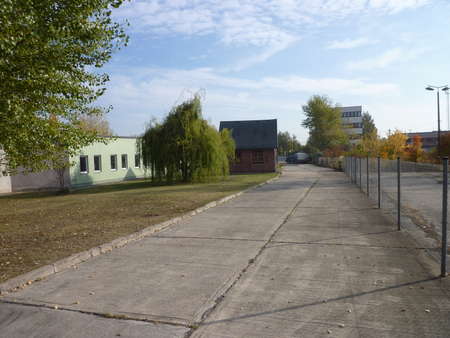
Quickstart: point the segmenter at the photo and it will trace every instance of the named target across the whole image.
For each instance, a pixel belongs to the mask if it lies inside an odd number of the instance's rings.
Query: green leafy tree
[[[82,116],[101,115],[109,110],[94,105],[95,100],[104,93],[108,76],[97,71],[110,59],[113,52],[127,43],[127,38],[123,25],[112,20],[112,10],[122,4],[123,0],[1,0],[0,7],[0,146],[5,152],[0,161],[12,173],[19,167],[35,171],[66,165],[66,160],[62,158],[61,153],[74,154],[82,147],[98,139],[97,131],[80,128],[80,121]]]
[[[362,115],[362,120],[363,138],[364,136],[368,136],[372,137],[372,136],[377,134],[377,129],[375,125],[374,121],[372,117],[368,112],[364,112]]]
[[[303,111],[306,117],[301,124],[309,130],[308,148],[313,151],[323,151],[338,146],[342,146],[348,144],[348,137],[344,131],[341,122],[341,113],[339,108],[334,105],[328,97],[316,95],[309,99],[308,103],[303,106]]]
[[[234,159],[235,149],[235,144],[230,132],[225,129],[219,133],[215,128],[209,125],[207,121],[202,118],[200,97],[196,96],[192,99],[188,100],[173,108],[162,123],[152,121],[147,128],[138,145],[142,155],[144,166],[149,169],[153,180],[160,181],[166,180],[169,184],[180,179],[185,182],[198,181],[205,181],[229,175],[229,163]]]
[[[289,132],[279,132],[278,135],[278,153],[281,155],[288,155],[289,153],[298,152],[302,150],[302,147],[300,143],[297,139],[295,135],[290,136]]]

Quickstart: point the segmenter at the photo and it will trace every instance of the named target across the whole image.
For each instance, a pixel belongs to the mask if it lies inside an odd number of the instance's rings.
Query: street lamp
[[[449,88],[447,85],[441,86],[433,86],[429,85],[424,89],[431,91],[432,91],[436,90],[437,94],[437,104],[438,124],[438,156],[440,159],[441,155],[441,139],[440,120],[440,109],[439,96],[439,92],[440,90],[445,92],[449,90]]]

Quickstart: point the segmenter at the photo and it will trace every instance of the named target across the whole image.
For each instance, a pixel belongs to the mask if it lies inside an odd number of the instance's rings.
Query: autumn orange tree
[[[417,162],[423,162],[425,159],[425,153],[422,147],[422,139],[419,135],[415,135],[412,140],[412,144],[407,146],[405,150],[405,155],[404,159],[408,161]]]

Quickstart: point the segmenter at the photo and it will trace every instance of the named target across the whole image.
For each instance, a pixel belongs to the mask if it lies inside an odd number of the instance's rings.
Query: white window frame
[[[113,171],[117,171],[117,165],[118,167],[117,158],[117,154],[113,154],[111,155],[110,156],[110,170]],[[115,168],[112,168],[111,166],[112,162],[111,160],[114,156],[115,160]]]
[[[94,172],[102,172],[102,156],[100,155],[95,155],[93,156],[94,162]],[[99,160],[99,168],[97,171],[95,168],[95,161],[98,156]]]
[[[89,172],[89,162],[88,155],[81,155],[79,156],[80,164],[80,174],[88,174]],[[84,158],[86,159],[86,171],[81,171],[81,159]]]

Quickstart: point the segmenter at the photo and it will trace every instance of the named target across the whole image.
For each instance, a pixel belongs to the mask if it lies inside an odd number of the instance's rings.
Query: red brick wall
[[[234,173],[257,172],[275,172],[277,164],[277,149],[265,149],[261,150],[263,154],[264,163],[253,163],[253,154],[254,150],[239,150],[236,152],[240,152],[240,159],[236,158],[236,162],[231,166],[231,172]]]

